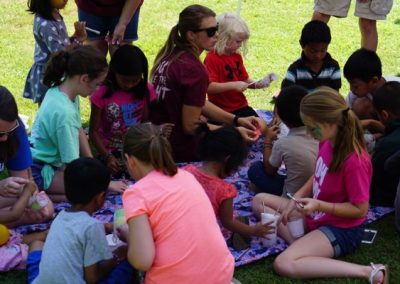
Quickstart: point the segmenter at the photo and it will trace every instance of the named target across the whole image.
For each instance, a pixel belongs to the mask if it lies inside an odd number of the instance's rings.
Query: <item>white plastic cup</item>
[[[280,217],[276,214],[270,213],[261,213],[261,223],[263,224],[271,222],[269,221],[273,221],[271,224],[271,226],[275,226],[275,231],[272,233],[266,235],[262,240],[264,246],[270,247],[275,245],[277,241],[277,222],[279,218]]]
[[[303,218],[300,216],[294,216],[291,218],[289,218],[289,220],[287,224],[288,229],[293,238],[297,239],[298,238],[302,237],[304,234],[304,225]]]

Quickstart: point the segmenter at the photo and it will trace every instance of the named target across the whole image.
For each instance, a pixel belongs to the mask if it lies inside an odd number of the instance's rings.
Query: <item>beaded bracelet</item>
[[[82,41],[81,43],[75,36],[71,36],[70,39],[71,44],[74,43],[78,45],[78,46],[82,45]]]

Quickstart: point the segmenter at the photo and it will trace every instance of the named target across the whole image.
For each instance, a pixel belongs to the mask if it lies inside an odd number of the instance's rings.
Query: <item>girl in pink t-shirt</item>
[[[193,165],[188,165],[183,168],[193,174],[203,187],[209,198],[213,207],[215,215],[217,216],[223,227],[235,233],[247,236],[256,236],[261,237],[267,234],[271,230],[275,230],[268,224],[259,224],[251,226],[236,219],[233,213],[233,200],[237,193],[235,186],[230,183],[222,180],[230,175],[237,169],[247,156],[248,147],[243,140],[239,132],[233,126],[225,126],[211,132],[207,125],[203,124],[196,130],[201,138],[197,149],[199,158],[204,162],[199,168]],[[245,247],[241,240],[250,241],[242,238],[235,234],[233,236],[233,246],[239,249]]]
[[[148,73],[148,64],[146,56],[137,46],[125,45],[117,49],[111,60],[110,67],[104,85],[97,89],[90,98],[91,102],[90,129],[90,138],[96,149],[99,157],[103,160],[114,177],[121,177],[125,169],[122,157],[122,151],[123,137],[125,133],[130,126],[135,125],[147,120],[148,114],[148,104],[155,95],[153,88],[147,81]]]
[[[183,170],[177,169],[171,154],[171,147],[166,137],[160,132],[160,128],[148,123],[130,127],[127,132],[124,141],[124,155],[129,173],[137,182],[125,191],[122,197],[123,204],[130,233],[124,235],[128,238],[129,247],[128,252],[128,260],[137,270],[146,271],[145,283],[161,283],[165,284],[188,283],[194,284],[213,283],[229,284],[232,278],[234,269],[234,259],[227,247],[218,227],[212,207],[202,187],[191,174]]]
[[[385,265],[377,265],[365,266],[338,260],[332,258],[351,253],[360,246],[364,229],[363,224],[369,209],[369,190],[372,173],[371,161],[365,147],[363,136],[363,131],[355,114],[349,109],[344,100],[337,91],[327,87],[321,87],[304,97],[300,106],[300,113],[303,121],[312,135],[320,141],[320,145],[314,174],[295,194],[296,201],[265,194],[257,195],[253,201],[253,210],[257,213],[261,213],[260,203],[264,203],[274,210],[281,207],[281,219],[283,224],[279,225],[278,234],[292,244],[274,261],[274,269],[278,274],[300,279],[332,277],[345,277],[369,279],[370,283],[387,283],[387,270]],[[285,225],[295,213],[304,215],[307,226],[308,233],[295,240]]]

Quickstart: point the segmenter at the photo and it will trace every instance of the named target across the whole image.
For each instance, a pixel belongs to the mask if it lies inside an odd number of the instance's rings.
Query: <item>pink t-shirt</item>
[[[145,283],[161,283],[165,284],[188,283],[192,284],[215,283],[229,283],[232,278],[234,269],[234,260],[229,251],[217,224],[210,202],[202,187],[191,174],[179,168],[177,174],[171,178],[157,171],[152,171],[124,192],[122,199],[127,220],[133,217],[144,214],[148,216],[153,235],[156,250],[155,257],[152,267],[146,274]]]
[[[103,144],[109,152],[122,149],[123,143],[123,136],[130,126],[138,124],[142,122],[143,115],[146,102],[146,98],[136,99],[133,94],[129,92],[119,91],[114,92],[110,97],[105,98],[103,97],[107,90],[107,86],[100,86],[93,94],[90,98],[91,102],[101,110],[101,124],[98,132],[102,140]],[[155,96],[155,91],[151,84],[148,84],[148,86],[150,97],[150,101],[154,100]]]
[[[202,186],[209,198],[213,207],[215,215],[219,216],[220,207],[223,201],[227,199],[235,198],[237,195],[237,191],[234,185],[219,178],[214,176],[208,175],[199,170],[196,166],[189,164],[182,168],[193,174],[197,180]]]
[[[336,203],[350,202],[354,204],[361,204],[369,201],[369,191],[372,174],[372,167],[370,157],[366,151],[359,155],[355,153],[350,154],[343,164],[339,171],[335,173],[328,172],[328,168],[332,159],[333,153],[333,149],[329,141],[324,141],[320,143],[313,183],[313,197],[316,199]],[[313,230],[324,225],[330,225],[342,228],[350,228],[360,225],[364,222],[366,217],[356,218],[346,218],[334,216],[323,212],[316,212],[306,218],[308,229]]]

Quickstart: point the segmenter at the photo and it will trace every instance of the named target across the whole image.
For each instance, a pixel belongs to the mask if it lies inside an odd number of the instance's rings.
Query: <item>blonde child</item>
[[[363,225],[368,211],[369,204],[369,189],[371,181],[372,171],[371,161],[366,149],[361,126],[356,116],[336,90],[326,87],[321,87],[304,97],[300,106],[300,111],[303,122],[314,137],[320,141],[314,175],[294,194],[297,202],[280,197],[264,194],[257,195],[253,201],[253,211],[260,215],[263,202],[272,210],[280,210],[282,222],[278,229],[278,234],[291,244],[284,252],[277,257],[274,263],[274,269],[278,274],[300,279],[335,277],[345,277],[369,279],[370,283],[387,283],[387,268],[383,265],[376,265],[366,266],[333,259],[353,252],[360,246],[364,229]],[[296,240],[291,235],[285,225],[290,217],[299,213],[303,215],[307,225],[308,233]]]
[[[138,270],[146,271],[145,283],[190,283],[194,284],[207,283],[231,283],[234,267],[234,260],[228,249],[216,222],[212,207],[202,187],[190,173],[177,168],[172,158],[170,145],[168,141],[161,133],[158,127],[148,123],[132,126],[126,134],[124,142],[124,154],[129,172],[137,182],[124,192],[122,199],[129,230],[127,237],[129,245],[128,260]],[[213,252],[211,258],[209,252]]]
[[[225,13],[217,17],[218,27],[218,40],[213,51],[208,52],[204,62],[208,71],[210,83],[207,92],[209,101],[226,111],[234,114],[240,117],[257,116],[257,113],[249,106],[246,98],[243,92],[248,88],[254,89],[267,87],[271,80],[268,80],[269,76],[258,82],[256,82],[249,77],[243,62],[241,51],[246,56],[247,48],[247,42],[250,36],[250,32],[246,23],[237,15],[230,13]]]
[[[92,142],[95,147],[100,158],[107,166],[114,177],[122,177],[126,170],[122,159],[123,137],[129,127],[142,122],[148,120],[148,106],[151,100],[156,96],[153,87],[147,82],[148,72],[148,63],[145,55],[140,48],[130,45],[126,45],[117,49],[110,61],[110,67],[106,78],[104,84],[97,89],[90,98],[91,104],[90,127],[89,135]]]
[[[69,0],[28,0],[28,11],[34,15],[33,32],[35,42],[34,63],[29,72],[26,81],[23,96],[32,100],[36,103],[41,104],[48,88],[43,82],[44,73],[45,67],[52,53],[68,48],[72,48],[82,44],[86,37],[85,22],[74,22],[75,32],[70,38],[68,36],[65,24],[60,12],[66,5]]]
[[[243,140],[240,134],[234,127],[225,126],[211,132],[207,125],[203,124],[197,131],[201,137],[198,148],[198,156],[203,162],[200,168],[190,164],[182,168],[193,174],[204,189],[210,199],[215,214],[223,227],[235,233],[232,238],[234,248],[240,249],[246,246],[242,241],[249,242],[248,238],[241,236],[255,236],[262,237],[266,235],[269,231],[274,229],[267,224],[259,224],[252,226],[241,222],[233,216],[233,200],[237,195],[236,187],[223,179],[231,175],[237,169],[247,156],[248,147]]]

